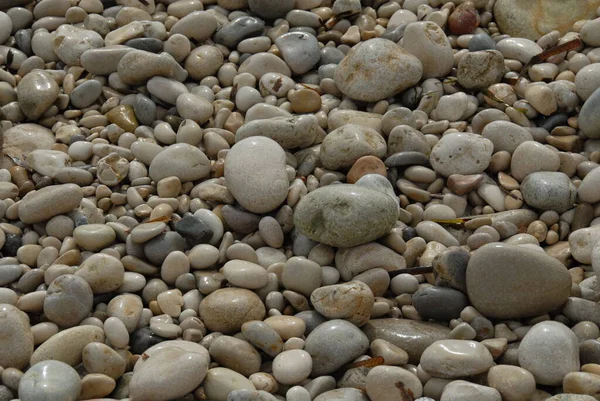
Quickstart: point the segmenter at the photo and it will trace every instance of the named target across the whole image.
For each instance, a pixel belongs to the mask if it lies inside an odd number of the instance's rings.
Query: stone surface
[[[83,197],[83,193],[80,187],[74,184],[62,184],[43,188],[24,197],[19,205],[19,218],[24,222],[30,224],[39,222],[50,219],[52,217],[70,212],[79,205]],[[52,198],[52,203],[48,202]]]
[[[527,204],[535,208],[545,210],[553,210],[562,213],[572,208],[576,199],[577,189],[566,174],[559,172],[536,172],[527,176],[523,181],[520,189],[524,199]]]
[[[310,354],[313,360],[312,375],[315,376],[326,375],[334,372],[345,364],[351,361],[365,352],[369,345],[369,341],[364,333],[354,325],[344,320],[334,319],[321,324],[310,333],[306,339],[304,350]]]
[[[438,340],[426,348],[421,357],[420,365],[425,372],[435,377],[444,378],[455,378],[475,375],[486,372],[494,365],[493,358],[485,346],[480,343],[475,341],[459,340]]]
[[[447,177],[453,174],[477,174],[485,171],[489,165],[494,147],[493,143],[489,140],[478,135],[467,133],[452,133],[442,137],[433,148],[430,155],[430,162],[435,171]]]
[[[450,329],[445,326],[438,324],[405,319],[383,318],[383,319],[371,319],[362,329],[370,341],[377,339],[383,339],[404,350],[408,353],[410,359],[410,363],[418,363],[424,350],[436,341],[449,338]]]
[[[301,233],[314,240],[336,247],[350,247],[369,242],[388,233],[397,219],[397,207],[395,201],[386,194],[354,185],[336,185],[321,188],[313,191],[301,199],[296,208],[294,216],[295,225]]]
[[[271,211],[277,207],[285,200],[288,190],[288,182],[285,167],[285,155],[281,146],[271,139],[263,137],[251,137],[237,142],[230,151],[225,161],[225,177],[229,189],[236,200],[246,209],[255,213],[263,213]]]
[[[376,38],[363,42],[351,49],[335,71],[335,83],[342,92],[353,99],[372,102],[377,101],[396,94],[413,85],[421,79],[423,72],[423,67],[421,61],[398,45],[390,41]]]
[[[76,401],[79,397],[82,385],[77,371],[63,362],[50,360],[37,363],[27,370],[19,382],[18,393],[20,400],[25,401]]]
[[[529,330],[519,345],[518,357],[520,366],[532,373],[537,383],[543,385],[552,385],[556,386],[562,384],[563,379],[568,373],[578,371],[580,367],[578,340],[574,333],[566,326],[558,322],[548,321],[536,324]]]
[[[5,369],[9,368],[24,369],[28,364],[34,348],[34,341],[28,319],[25,313],[21,311],[14,306],[4,303],[0,305],[0,317],[3,323],[0,327],[0,364]]]
[[[567,299],[570,293],[571,283],[570,276],[562,263],[544,253],[514,245],[494,243],[482,246],[474,252],[468,263],[466,279],[468,295],[471,302],[476,309],[486,316],[495,318],[508,319],[539,315],[553,310],[561,306]]]
[[[527,2],[518,0],[497,0],[493,10],[498,26],[503,33],[516,37],[524,37],[532,40],[536,40],[553,30],[558,30],[562,35],[571,29],[575,22],[596,17],[596,10],[600,3],[594,0],[583,4],[576,0],[569,0],[558,2],[546,0],[539,0]]]
[[[258,296],[249,290],[236,288],[229,288],[227,289],[219,289],[203,299],[200,305],[200,317],[209,330],[221,332],[225,334],[234,333],[240,330],[242,324],[248,321],[265,318],[265,308],[262,302]]]

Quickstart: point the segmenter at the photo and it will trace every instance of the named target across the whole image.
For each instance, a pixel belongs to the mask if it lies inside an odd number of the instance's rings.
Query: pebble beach
[[[0,0],[0,401],[598,401],[600,395],[600,0],[38,0]]]

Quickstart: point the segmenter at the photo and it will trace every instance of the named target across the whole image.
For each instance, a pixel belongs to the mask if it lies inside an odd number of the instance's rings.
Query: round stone
[[[590,95],[581,108],[578,119],[580,128],[584,135],[589,138],[596,139],[600,138],[600,88],[598,88]]]
[[[102,92],[102,84],[98,81],[93,79],[84,82],[80,85],[75,88],[70,95],[71,103],[74,106],[78,108],[84,108],[88,107],[94,103],[100,96]]]
[[[289,32],[278,37],[275,42],[282,56],[294,74],[304,74],[314,67],[320,61],[320,52],[319,43],[314,35],[303,32]]]
[[[295,227],[303,234],[313,240],[337,247],[350,247],[370,242],[388,233],[397,220],[398,210],[396,200],[382,192],[354,185],[342,184],[328,186],[317,189],[302,197],[295,209],[294,218]]]
[[[264,305],[260,298],[254,293],[246,289],[234,288],[225,288],[216,290],[203,299],[200,305],[199,314],[201,319],[209,330],[221,332],[225,334],[232,334],[238,332],[245,322],[253,320],[262,320],[266,313]]]
[[[477,249],[470,258],[467,269],[467,289],[470,301],[477,310],[487,317],[502,319],[513,319],[544,314],[561,306],[569,297],[571,290],[571,281],[569,273],[562,263],[545,253],[521,246],[498,243],[491,243]]]
[[[60,92],[59,86],[53,78],[47,73],[41,70],[34,70],[23,77],[19,82],[17,89],[17,94],[20,108],[25,116],[31,120],[36,120],[52,105],[57,98]]]
[[[433,377],[446,378],[455,378],[476,375],[488,371],[494,364],[493,357],[485,346],[478,342],[466,340],[439,340],[430,345],[423,353],[420,363],[421,368]]]
[[[81,390],[81,381],[79,375],[75,369],[65,363],[60,361],[49,360],[36,363],[25,372],[19,383],[18,391],[19,399],[23,401],[78,401]]]
[[[313,361],[312,376],[318,376],[325,375],[334,372],[347,363],[364,354],[369,346],[369,341],[364,333],[356,326],[344,320],[334,319],[318,325],[308,336],[305,343],[304,350],[311,355]]]
[[[333,170],[344,169],[348,169],[360,158],[366,156],[374,156],[380,159],[386,155],[387,147],[385,140],[378,132],[373,129],[354,124],[347,124],[330,132],[324,139],[321,145],[320,152],[320,160],[324,167]]]
[[[303,350],[296,349],[282,352],[273,359],[273,374],[279,383],[286,385],[294,385],[299,384],[306,380],[311,372],[312,368],[312,359],[310,354]]]
[[[518,349],[518,358],[520,366],[533,374],[537,383],[541,385],[557,386],[562,384],[564,378],[568,373],[579,371],[580,365],[578,340],[574,333],[566,326],[561,323],[553,321],[545,321],[534,325],[527,333],[521,342]]]
[[[533,141],[532,135],[524,128],[512,122],[498,120],[500,121],[494,121],[486,125],[482,132],[482,136],[490,140],[494,146],[494,152],[506,151],[512,154],[521,143],[528,141]]]
[[[375,38],[360,43],[351,49],[335,70],[335,82],[340,91],[351,98],[362,101],[375,102],[394,95],[410,87],[418,82],[423,74],[423,66],[420,60],[390,40]]]
[[[63,328],[72,327],[78,325],[91,312],[93,305],[93,295],[92,290],[89,285],[83,278],[73,275],[68,274],[57,277],[48,288],[43,307],[45,316],[52,322]]]
[[[553,210],[561,214],[574,207],[577,193],[577,189],[567,175],[561,172],[535,172],[527,176],[523,181],[521,185],[520,190],[526,203],[533,208],[544,210]]]
[[[440,401],[502,401],[502,396],[496,389],[462,380],[456,380],[447,384],[443,389]]]
[[[529,174],[540,171],[548,171],[553,172],[558,171],[561,163],[558,153],[539,143],[534,141],[527,141],[520,144],[515,150],[512,156],[510,169],[512,177],[521,183]]]
[[[405,394],[412,395],[413,399],[420,397],[423,393],[423,386],[416,375],[403,368],[395,366],[376,366],[369,370],[366,379],[366,391],[371,400],[384,401],[393,401],[405,398]],[[402,383],[400,387],[398,383]],[[397,397],[400,393],[400,398]]]
[[[494,147],[493,143],[489,140],[478,135],[467,133],[452,133],[443,136],[436,144],[433,148],[430,155],[430,162],[435,171],[447,177],[453,174],[461,174],[465,175],[481,173],[486,170],[490,162]]]
[[[98,253],[91,256],[84,261],[75,272],[75,276],[83,278],[90,286],[94,294],[108,293],[117,289],[123,284],[124,274],[124,267],[120,260],[108,254]]]
[[[275,209],[286,199],[289,187],[286,169],[286,161],[285,152],[277,142],[265,137],[250,137],[237,142],[228,153],[225,161],[224,174],[228,188],[236,200],[248,211],[256,213],[265,213]]]

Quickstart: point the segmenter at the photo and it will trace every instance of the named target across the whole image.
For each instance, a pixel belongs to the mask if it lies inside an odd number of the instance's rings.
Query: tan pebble
[[[126,368],[126,361],[114,350],[105,344],[97,342],[92,342],[85,346],[82,352],[82,356],[83,364],[87,372],[103,374],[116,380],[122,376]]]
[[[0,304],[0,317],[3,323],[0,327],[0,364],[3,368],[14,367],[20,369],[24,368],[28,363],[33,351],[34,339],[30,326],[28,316],[14,306],[6,304]]]
[[[264,322],[277,332],[281,337],[285,341],[293,337],[301,337],[304,335],[306,328],[306,324],[302,319],[292,316],[271,316],[264,320]]]
[[[78,399],[85,400],[107,397],[116,387],[116,383],[114,379],[103,374],[92,373],[84,376],[81,381],[81,393]]]
[[[62,361],[72,366],[79,364],[82,360],[82,352],[86,345],[93,342],[103,342],[105,337],[103,329],[93,326],[79,326],[64,330],[53,336],[37,348],[31,357],[30,363],[33,365],[41,361],[51,359]]]
[[[109,317],[115,317],[120,319],[125,325],[129,333],[133,332],[136,327],[142,312],[143,306],[142,302],[139,296],[131,294],[123,294],[112,299],[108,304],[106,311]]]
[[[517,366],[499,365],[491,368],[488,373],[487,377],[489,386],[498,390],[501,394],[503,400],[510,401],[516,401],[530,398],[536,390],[536,384],[535,379],[531,373],[524,369]]]
[[[49,339],[51,337],[59,332],[59,328],[55,323],[49,322],[43,322],[35,325],[31,327],[31,329],[33,336],[35,345],[38,345]]]
[[[213,341],[209,347],[209,351],[212,359],[217,362],[222,366],[233,370],[246,376],[259,372],[261,363],[261,357],[257,350],[248,342],[231,336],[220,336]]]
[[[376,339],[371,342],[370,346],[370,350],[373,357],[377,357],[380,356],[384,358],[384,364],[389,365],[405,365],[408,361],[408,354],[403,349],[392,344],[385,340],[381,339]]]

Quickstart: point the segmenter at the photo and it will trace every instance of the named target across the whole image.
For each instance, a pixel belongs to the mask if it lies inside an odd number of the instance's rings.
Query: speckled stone
[[[573,208],[576,199],[577,189],[566,174],[559,172],[535,172],[527,176],[523,181],[521,185],[520,190],[526,203],[533,208],[544,210],[552,210],[561,213]]]
[[[338,66],[335,72],[335,82],[338,88],[346,95],[354,99],[369,102],[374,102],[394,95],[417,83],[422,78],[423,68],[421,61],[393,42],[385,39],[375,38],[360,43],[352,48]]]
[[[442,137],[433,148],[430,155],[430,162],[435,171],[447,177],[453,174],[461,174],[465,175],[481,173],[486,170],[490,162],[493,150],[493,143],[489,140],[478,135],[467,133],[450,133]]]
[[[203,299],[200,305],[199,312],[200,317],[209,330],[221,332],[225,334],[232,334],[238,332],[246,321],[257,320],[262,320],[266,314],[264,304],[256,294],[249,290],[237,288],[227,288],[216,290]]]
[[[25,368],[28,364],[34,348],[34,341],[27,315],[14,306],[7,304],[0,304],[0,319],[3,323],[0,327],[0,364],[4,369],[12,367],[19,369]]]
[[[354,185],[344,184],[323,187],[311,192],[302,198],[296,207],[294,218],[295,225],[301,233],[313,240],[337,247],[351,247],[372,241],[388,233],[397,220],[398,211],[396,202],[389,196],[381,192]]]

